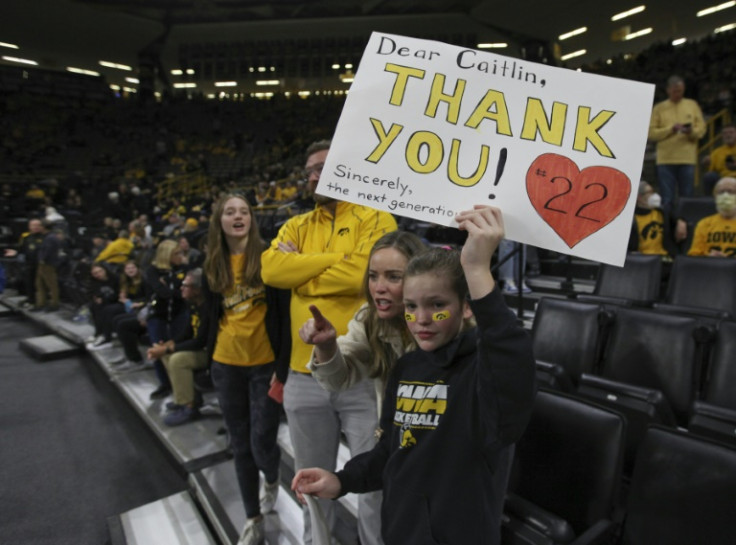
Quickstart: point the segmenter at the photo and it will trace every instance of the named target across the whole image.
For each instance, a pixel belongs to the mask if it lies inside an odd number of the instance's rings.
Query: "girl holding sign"
[[[383,489],[382,535],[386,545],[424,545],[431,543],[499,544],[500,540],[500,520],[506,484],[501,478],[513,445],[523,433],[531,413],[535,393],[534,364],[530,339],[508,308],[490,272],[490,260],[504,233],[500,209],[478,206],[457,216],[458,226],[469,234],[461,253],[436,248],[413,258],[406,268],[403,295],[407,324],[418,348],[400,358],[389,376],[380,424],[382,433],[375,448],[352,459],[337,474],[318,468],[299,470],[291,484],[301,502],[305,494],[333,499],[347,493]],[[478,327],[467,327],[468,319],[474,316]]]

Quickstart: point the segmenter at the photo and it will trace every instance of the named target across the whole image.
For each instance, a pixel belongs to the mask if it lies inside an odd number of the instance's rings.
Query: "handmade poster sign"
[[[436,42],[373,32],[345,104],[317,190],[320,194],[432,223],[453,227],[455,214],[476,204],[496,205],[503,210],[507,238],[564,253],[622,266],[624,262],[644,155],[654,90],[652,85],[572,71]]]

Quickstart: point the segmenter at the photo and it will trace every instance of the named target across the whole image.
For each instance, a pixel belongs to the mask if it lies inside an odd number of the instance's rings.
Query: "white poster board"
[[[317,190],[319,194],[440,225],[453,226],[455,213],[481,203],[500,207],[503,211],[507,238],[575,256],[618,265],[624,262],[643,161],[654,92],[653,85],[578,72],[432,41],[378,33],[372,33],[344,107]]]

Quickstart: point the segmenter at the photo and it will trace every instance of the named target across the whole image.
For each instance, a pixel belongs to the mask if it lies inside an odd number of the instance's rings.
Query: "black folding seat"
[[[623,306],[650,306],[658,300],[662,281],[662,261],[660,256],[637,253],[631,253],[627,255],[623,268],[604,263],[600,266],[593,294],[578,294],[577,299],[582,301]]]
[[[710,337],[706,328],[694,317],[667,314],[650,310],[621,308],[616,315],[603,354],[600,375],[583,374],[576,394],[615,408],[626,415],[628,422],[627,452],[625,473],[630,474],[636,449],[650,423],[658,423],[670,426],[685,425],[698,388],[700,372],[706,344]]]
[[[736,260],[696,256],[678,256],[674,261],[668,285],[665,303],[656,303],[654,307],[665,311],[704,317],[715,320],[736,318]]]
[[[658,544],[675,545],[732,545],[736,540],[734,517],[736,513],[736,449],[731,446],[675,430],[655,426],[649,429],[639,450],[626,504],[626,518],[622,530],[622,545]]]
[[[535,314],[532,329],[533,350],[537,364],[537,378],[541,384],[564,391],[574,390],[582,373],[591,373],[596,370],[605,331],[606,319],[599,304],[549,297],[542,297],[539,302]]]
[[[736,444],[736,322],[721,322],[711,355],[708,371],[702,391],[701,399],[695,401],[688,428],[691,432],[716,438]]]
[[[620,506],[619,501],[626,422],[620,413],[562,393],[542,389],[538,392],[533,413],[527,430],[517,444],[502,525],[502,543],[507,545],[556,544],[568,543],[583,536],[587,539],[611,532]]]

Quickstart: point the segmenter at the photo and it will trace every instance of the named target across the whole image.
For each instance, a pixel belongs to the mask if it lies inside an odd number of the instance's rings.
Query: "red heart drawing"
[[[627,202],[631,191],[631,183],[628,177],[620,171],[611,167],[597,166],[588,167],[580,171],[575,162],[562,155],[549,153],[538,156],[529,168],[526,177],[526,188],[531,203],[542,218],[564,241],[570,248],[605,226],[620,214]]]

